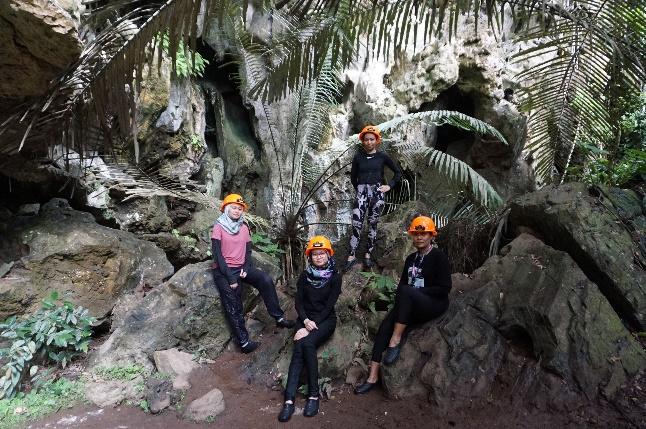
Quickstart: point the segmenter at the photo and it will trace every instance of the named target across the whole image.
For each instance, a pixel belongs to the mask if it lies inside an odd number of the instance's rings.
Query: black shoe
[[[287,319],[283,317],[282,317],[276,321],[276,326],[290,329],[294,327],[295,325],[295,321]]]
[[[286,422],[290,419],[293,414],[295,410],[295,405],[292,403],[284,403],[283,407],[278,416],[278,420],[281,422]]]
[[[372,383],[367,381],[355,387],[354,392],[356,394],[365,394],[367,393],[375,387],[377,383]]]
[[[248,341],[247,343],[240,347],[242,352],[247,354],[252,352],[258,348],[261,344],[260,342],[252,341]]]
[[[384,355],[383,361],[385,365],[390,365],[394,363],[398,358],[400,354],[401,348],[401,342],[395,346],[391,347],[387,347],[387,348]]]
[[[374,267],[375,263],[374,262],[371,258],[365,258],[364,264],[364,268],[370,268]]]
[[[315,416],[318,412],[319,408],[319,400],[317,399],[310,399],[308,398],[305,405],[303,413],[303,416],[307,417],[311,417]]]
[[[350,261],[347,261],[345,267],[344,265],[343,271],[344,273],[349,271],[358,263],[358,259],[356,258]]]

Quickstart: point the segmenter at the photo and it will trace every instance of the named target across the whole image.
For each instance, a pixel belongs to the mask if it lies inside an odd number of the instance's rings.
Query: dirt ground
[[[302,428],[305,424],[308,429],[325,428],[470,428],[478,429],[505,428],[579,428],[583,427],[614,428],[633,428],[638,427],[623,419],[617,411],[609,406],[590,406],[568,414],[540,412],[515,408],[502,403],[481,405],[475,404],[468,409],[446,414],[441,412],[423,398],[403,400],[390,400],[385,397],[380,389],[363,396],[357,396],[352,393],[351,386],[336,385],[331,399],[322,401],[319,415],[309,419],[301,415],[305,397],[297,398],[297,411],[289,423],[279,423],[276,418],[282,403],[282,393],[265,386],[250,383],[241,376],[240,367],[248,357],[235,352],[226,352],[213,363],[198,370],[191,377],[191,387],[183,403],[187,404],[216,387],[223,392],[226,405],[225,411],[209,423],[195,423],[184,420],[178,415],[181,411],[168,409],[158,415],[151,415],[138,408],[126,406],[100,409],[93,406],[78,406],[47,417],[43,420],[26,426],[31,429],[98,429],[109,428],[119,429],[228,428]]]

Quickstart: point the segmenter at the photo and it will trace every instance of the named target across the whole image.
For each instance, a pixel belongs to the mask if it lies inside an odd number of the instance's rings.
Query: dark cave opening
[[[471,95],[460,90],[456,84],[443,91],[433,102],[424,102],[416,112],[439,110],[446,110],[457,111],[473,117],[475,113],[475,101]],[[437,136],[435,145],[435,149],[449,153],[461,159],[465,159],[467,153],[474,142],[474,133],[449,125],[444,125],[437,128]]]

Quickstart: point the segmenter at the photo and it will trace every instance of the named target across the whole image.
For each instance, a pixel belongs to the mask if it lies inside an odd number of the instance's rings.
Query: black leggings
[[[231,269],[231,271],[238,280],[238,288],[232,289],[226,277],[217,269],[213,269],[213,277],[220,294],[221,302],[226,316],[233,332],[232,332],[241,346],[249,341],[249,335],[246,329],[244,317],[243,302],[242,297],[243,291],[242,282],[249,284],[257,289],[260,293],[269,314],[277,320],[283,317],[284,313],[280,306],[274,285],[272,279],[265,273],[253,267],[247,268],[247,276],[243,279],[239,278],[240,268]]]
[[[371,360],[375,362],[381,362],[383,352],[387,347],[393,332],[395,323],[399,323],[407,325],[414,323],[423,323],[439,316],[445,312],[449,304],[448,298],[444,299],[433,297],[423,292],[421,288],[417,289],[407,285],[400,285],[397,290],[394,307],[387,315],[381,323],[375,338]]]
[[[294,342],[293,354],[289,368],[286,388],[285,393],[285,400],[294,400],[298,387],[301,371],[305,362],[307,372],[308,388],[310,397],[319,397],[318,373],[317,348],[326,341],[333,335],[336,325],[336,316],[330,316],[318,325],[318,329],[309,332],[307,336],[299,340]],[[297,330],[304,327],[300,320],[297,325]]]

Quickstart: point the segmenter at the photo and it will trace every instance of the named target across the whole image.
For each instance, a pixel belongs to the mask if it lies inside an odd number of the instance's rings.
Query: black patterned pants
[[[364,219],[367,212],[369,232],[368,233],[368,244],[367,253],[371,254],[374,248],[377,236],[377,226],[379,218],[385,206],[384,193],[377,190],[380,184],[359,184],[357,187],[357,192],[352,214],[352,236],[350,242],[350,256],[354,256],[359,245],[360,237]]]

